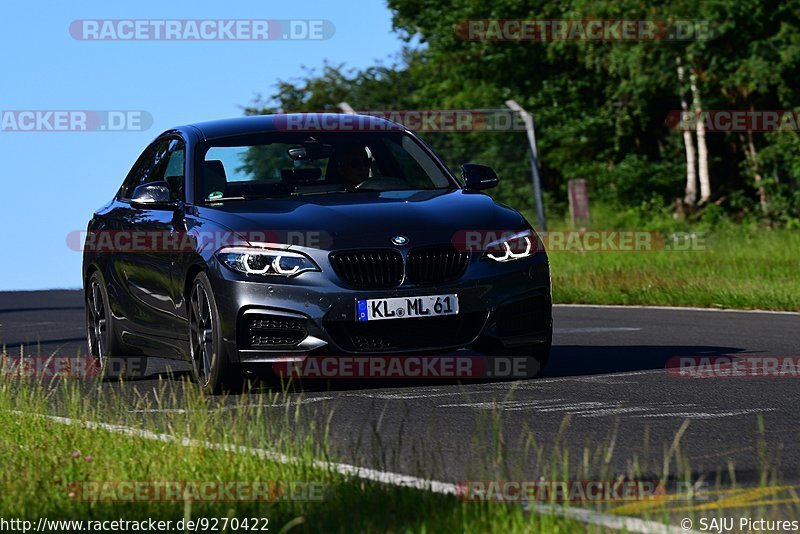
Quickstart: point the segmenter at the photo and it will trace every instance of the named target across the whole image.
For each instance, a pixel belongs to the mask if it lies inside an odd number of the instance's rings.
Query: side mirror
[[[465,190],[476,191],[489,189],[498,186],[499,180],[494,170],[489,166],[471,163],[462,164],[461,171],[461,175],[465,185]]]
[[[163,181],[159,182],[154,182],[141,185],[135,188],[131,197],[131,205],[135,208],[161,210],[174,210],[178,207],[179,203],[172,200],[171,192],[168,183]]]

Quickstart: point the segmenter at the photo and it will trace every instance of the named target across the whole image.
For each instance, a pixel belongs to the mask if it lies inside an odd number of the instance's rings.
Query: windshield
[[[456,188],[456,184],[447,176],[416,140],[407,134],[398,132],[376,133],[367,135],[349,134],[273,134],[227,139],[211,143],[205,150],[197,182],[197,195],[205,202],[217,202],[232,199],[242,200],[279,196],[374,191],[400,191]]]

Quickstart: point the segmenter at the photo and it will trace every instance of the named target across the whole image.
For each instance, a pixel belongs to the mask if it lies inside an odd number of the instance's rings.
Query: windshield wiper
[[[346,191],[342,189],[341,190],[337,189],[338,190],[314,191],[296,191],[291,193],[291,196],[307,196],[322,195],[340,193]]]
[[[241,200],[247,200],[247,198],[242,196],[235,196],[233,197],[221,197],[213,199],[207,199],[203,202],[207,204],[209,203],[213,203],[226,201]]]
[[[255,200],[272,198],[276,198],[279,196],[286,196],[284,195],[243,195],[241,196],[222,197],[213,199],[206,199],[205,202],[206,204],[213,203],[228,201],[236,201]]]

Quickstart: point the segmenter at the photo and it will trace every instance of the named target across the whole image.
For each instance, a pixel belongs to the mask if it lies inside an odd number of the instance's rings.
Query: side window
[[[154,181],[151,177],[157,168],[158,164],[168,147],[170,141],[162,140],[151,144],[141,155],[132,168],[125,180],[118,194],[119,198],[123,200],[129,200],[135,188],[142,184],[148,183]]]
[[[408,153],[404,147],[394,139],[382,139],[383,146],[381,147],[388,157],[384,164],[384,172],[392,176],[403,179],[411,185],[415,187],[430,187],[430,179],[423,168],[419,164],[412,155]]]
[[[162,158],[158,168],[155,173],[151,181],[164,181],[169,184],[173,200],[184,201],[185,156],[184,143],[179,140],[171,140],[166,153]]]
[[[178,200],[183,200],[184,194],[184,145],[182,141],[174,139],[156,141],[146,149],[134,165],[125,180],[119,192],[119,198],[123,200],[129,200],[135,189],[141,185],[157,181],[165,181],[169,183],[173,199]]]
[[[451,183],[442,173],[433,160],[427,156],[422,148],[409,136],[403,135],[399,144],[395,139],[383,141],[391,153],[398,170],[404,180],[416,187],[425,188],[430,188],[432,182],[435,187],[446,187]]]

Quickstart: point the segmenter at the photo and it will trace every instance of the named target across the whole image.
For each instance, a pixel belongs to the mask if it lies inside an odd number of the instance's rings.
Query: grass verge
[[[279,429],[296,416],[294,409],[287,409],[279,421],[257,411],[242,409],[241,416],[228,414],[222,421],[209,411],[204,399],[193,394],[194,385],[186,385],[184,411],[166,412],[148,426],[175,435],[224,444],[239,443],[268,444],[269,449],[298,458],[294,464],[268,461],[253,455],[159,441],[60,423],[28,414],[45,413],[56,404],[60,412],[79,420],[112,421],[141,427],[144,417],[123,417],[124,411],[91,400],[88,392],[68,382],[49,392],[38,385],[0,381],[0,463],[5,466],[0,475],[3,496],[0,500],[0,517],[37,521],[40,517],[89,521],[155,519],[176,521],[228,518],[259,518],[241,531],[259,531],[267,525],[270,532],[301,531],[349,532],[454,531],[474,532],[505,531],[585,532],[585,524],[554,516],[527,513],[517,504],[463,502],[456,497],[366,481],[314,466],[314,459],[326,458],[325,445],[280,434]],[[166,500],[150,499],[156,487],[166,496],[166,484],[186,483],[181,488],[221,488],[225,482],[242,484],[223,500],[195,500],[171,497]],[[272,488],[256,501],[238,500],[256,487]],[[216,531],[236,531],[232,522]],[[134,495],[132,487],[140,488],[144,497]]]
[[[686,246],[690,250],[602,251],[581,251],[579,246],[550,247],[554,303],[686,306],[800,311],[800,279],[797,275],[797,259],[800,254],[800,233],[787,229],[767,229],[749,225],[718,224],[714,226],[680,224],[664,219],[643,220],[598,207],[593,221],[586,229],[592,231],[610,231],[657,232],[669,242],[673,236],[680,242],[679,249]],[[553,221],[553,232],[568,230],[568,225],[562,221]]]
[[[541,509],[532,514],[518,502],[464,501],[457,497],[363,480],[321,465],[319,460],[336,461],[329,445],[329,424],[301,409],[301,392],[267,391],[230,398],[205,398],[191,382],[163,381],[145,396],[125,384],[94,384],[73,380],[49,385],[0,379],[0,489],[0,518],[97,521],[123,519],[172,521],[172,527],[160,529],[172,533],[180,520],[212,521],[224,518],[250,519],[249,527],[201,528],[197,530],[223,532],[258,531],[267,526],[271,532],[410,532],[605,532],[606,527],[578,522]],[[609,514],[634,515],[663,523],[704,515],[717,501],[736,501],[721,508],[722,512],[767,517],[797,514],[797,494],[780,501],[784,509],[776,511],[764,496],[773,500],[781,483],[763,440],[754,445],[762,467],[756,482],[756,498],[747,498],[754,488],[737,486],[735,466],[729,464],[729,472],[702,476],[705,495],[694,496],[675,493],[676,484],[691,485],[699,482],[696,467],[681,452],[680,442],[688,420],[668,443],[653,443],[647,430],[642,437],[642,453],[628,458],[625,473],[611,469],[618,429],[615,423],[606,439],[579,444],[563,438],[571,419],[566,416],[556,438],[540,443],[533,429],[522,428],[521,443],[507,438],[501,408],[476,417],[475,443],[461,445],[474,448],[484,460],[468,467],[470,480],[524,480],[534,464],[537,479],[552,481],[624,480],[659,481],[671,492],[658,498],[611,503],[572,503]],[[35,414],[54,414],[80,421],[104,422],[207,443],[265,448],[297,460],[291,462],[275,461],[252,454],[150,439],[144,437],[57,423]],[[221,498],[190,498],[189,494],[155,499],[147,492],[154,486],[163,489],[168,482],[197,487],[223,488],[226,483],[243,484],[244,492]],[[258,484],[274,489],[268,499],[252,500],[244,498]],[[144,497],[125,489],[123,482],[144,489]],[[418,451],[420,465],[426,465],[425,451]],[[664,449],[661,459],[646,452]],[[79,530],[61,526],[60,531]]]

